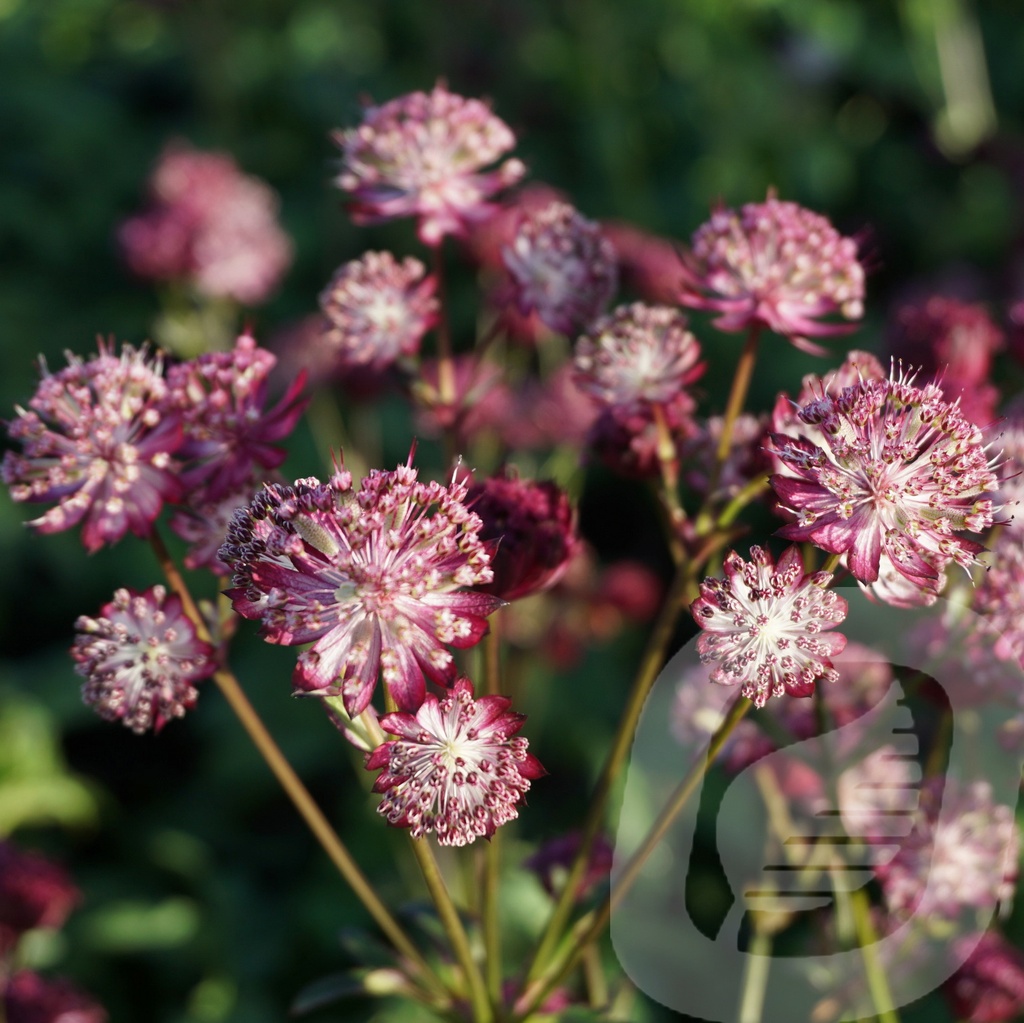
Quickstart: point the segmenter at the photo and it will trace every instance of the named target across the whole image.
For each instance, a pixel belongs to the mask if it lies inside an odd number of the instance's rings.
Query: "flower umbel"
[[[728,685],[742,684],[741,693],[761,708],[772,695],[810,696],[816,680],[835,681],[839,676],[830,658],[843,650],[847,638],[840,633],[826,633],[846,618],[847,602],[827,586],[832,577],[830,572],[804,573],[799,548],[794,544],[783,553],[776,566],[770,553],[755,545],[750,551],[751,561],[745,563],[735,551],[730,552],[724,562],[725,579],[705,579],[690,611],[703,632],[698,640],[698,651],[704,663],[720,662],[710,675],[713,682]]]
[[[54,375],[41,363],[42,379],[28,410],[16,408],[17,416],[8,426],[9,437],[22,445],[23,453],[7,452],[0,472],[15,501],[56,502],[54,507],[28,524],[44,534],[63,531],[83,522],[82,539],[90,553],[121,539],[129,530],[144,538],[166,502],[180,498],[181,486],[172,457],[182,441],[180,418],[166,410],[166,389],[159,358],[149,361],[147,350],[124,345],[119,357],[101,340],[98,355],[86,361],[68,353],[68,366]]]
[[[351,474],[340,467],[326,484],[314,478],[300,479],[292,486],[270,484],[234,517],[220,556],[233,570],[233,588],[228,592],[242,617],[261,620],[264,639],[281,645],[316,644],[300,655],[292,680],[297,692],[343,697],[346,709],[353,718],[367,707],[380,674],[400,709],[414,712],[424,700],[425,677],[449,685],[457,672],[448,646],[462,648],[474,645],[486,632],[486,618],[502,601],[487,594],[466,592],[464,588],[492,581],[488,552],[478,537],[480,519],[465,505],[466,485],[454,481],[448,486],[418,482],[416,470],[409,463],[391,472],[373,470],[353,494]]]
[[[141,594],[123,588],[116,591],[111,602],[103,606],[99,617],[80,616],[76,624],[78,635],[71,650],[77,672],[87,680],[82,687],[83,700],[107,720],[120,720],[135,733],[159,732],[167,722],[194,707],[198,694],[193,684],[212,675],[216,667],[211,645],[197,638],[193,623],[184,615],[180,599],[158,584]]]
[[[429,693],[415,714],[391,712],[379,720],[384,730],[399,737],[381,744],[367,759],[367,769],[383,769],[373,788],[384,796],[377,810],[393,825],[410,828],[415,839],[434,832],[440,845],[466,846],[480,837],[490,837],[498,827],[519,816],[517,806],[534,780],[545,773],[539,762],[527,750],[527,739],[517,736],[526,716],[509,711],[511,700],[501,696],[485,696],[475,700],[473,685],[462,677],[441,700]]]

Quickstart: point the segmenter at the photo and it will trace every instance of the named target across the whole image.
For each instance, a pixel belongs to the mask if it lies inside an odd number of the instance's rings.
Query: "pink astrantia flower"
[[[437,246],[446,234],[464,235],[468,223],[486,216],[494,206],[488,201],[495,193],[519,181],[526,169],[520,160],[509,159],[490,172],[481,171],[511,150],[516,143],[512,131],[483,101],[461,97],[438,83],[430,93],[413,92],[378,106],[367,107],[360,126],[335,133],[334,138],[342,151],[342,169],[336,183],[353,197],[352,218],[358,224],[369,224],[405,216],[417,216],[419,238],[429,246]]]
[[[615,252],[597,224],[587,220],[567,203],[553,202],[538,211],[525,211],[511,244],[503,249],[503,259],[510,278],[510,295],[522,314],[534,312],[550,329],[563,334],[571,334],[590,325],[608,304],[617,288],[617,264]]]
[[[995,424],[985,431],[985,435],[1001,453],[1001,460],[996,469],[999,480],[999,491],[993,503],[1002,511],[1001,522],[1004,532],[1019,538],[1024,536],[1024,414],[1024,410],[1016,407],[1007,422]]]
[[[474,688],[467,678],[457,679],[451,692],[440,699],[429,693],[415,713],[391,713],[380,717],[381,728],[399,738],[382,743],[367,759],[366,766],[369,770],[383,769],[373,788],[384,796],[377,809],[392,825],[411,828],[414,839],[434,832],[440,845],[466,846],[480,837],[491,837],[497,828],[518,816],[517,804],[521,802],[532,781],[545,773],[539,762],[527,750],[527,739],[517,736],[526,716],[509,711],[511,700],[501,696],[484,696],[474,700]]]
[[[64,870],[39,854],[21,850],[10,842],[0,841],[0,958],[10,953],[26,931],[36,928],[60,928],[80,898],[80,893]]]
[[[145,211],[123,223],[117,234],[128,265],[138,276],[153,280],[186,282],[208,296],[227,297],[248,305],[260,304],[269,297],[292,260],[292,246],[277,222],[277,197],[265,183],[242,173],[229,155],[197,151],[180,142],[170,145],[161,156],[149,182],[150,204]]]
[[[256,466],[270,470],[282,464],[287,452],[275,444],[289,436],[309,402],[299,397],[305,383],[305,371],[300,372],[280,401],[271,409],[266,409],[269,376],[277,360],[272,353],[259,347],[250,335],[242,334],[231,352],[210,352],[168,369],[169,402],[178,410],[184,425],[186,439],[178,455],[188,462],[182,475],[183,484],[196,502],[216,502],[248,482]]]
[[[610,315],[601,318],[576,342],[575,355],[576,378],[580,388],[605,405],[630,405],[636,402],[665,403],[674,398],[679,391],[699,378],[705,367],[700,361],[701,349],[695,337],[687,328],[687,318],[675,308],[634,303],[616,308]]]
[[[1008,1023],[1019,1018],[1024,1011],[1024,953],[996,932],[990,931],[980,935],[976,933],[967,935],[953,945],[954,962],[962,963],[941,989],[956,1019],[968,1023]],[[966,957],[962,950],[971,949]]]
[[[119,357],[101,340],[98,355],[86,361],[69,354],[67,367],[54,375],[41,363],[42,379],[28,409],[16,408],[17,416],[8,426],[9,437],[22,445],[22,453],[7,452],[0,472],[15,501],[56,502],[56,506],[28,524],[44,534],[66,530],[82,522],[82,541],[90,552],[120,540],[129,530],[141,537],[147,536],[165,501],[176,501],[182,492],[173,456],[182,442],[180,418],[166,409],[166,386],[159,358],[151,361],[146,350],[124,345]]]
[[[390,365],[400,358],[415,355],[425,334],[437,321],[439,304],[434,296],[436,279],[426,275],[425,266],[418,260],[409,256],[400,263],[389,252],[368,252],[340,267],[320,296],[320,307],[331,325],[324,338],[343,364],[368,366],[378,371]]]
[[[998,485],[979,429],[964,418],[956,405],[944,401],[937,386],[915,387],[906,376],[893,374],[888,380],[865,382],[842,390],[836,397],[826,394],[799,409],[799,420],[819,431],[824,443],[772,433],[773,450],[790,474],[775,474],[770,480],[781,502],[797,519],[777,534],[796,541],[810,541],[828,552],[844,554],[851,574],[862,583],[886,582],[886,573],[896,573],[918,590],[938,592],[943,568],[952,561],[966,566],[972,564],[983,545],[955,534],[986,529],[994,521],[992,496]],[[885,600],[885,591],[874,593]]]
[[[400,709],[413,712],[423,703],[426,678],[450,685],[457,671],[448,646],[463,648],[474,645],[486,631],[486,618],[502,601],[488,594],[467,592],[465,588],[492,581],[488,551],[478,537],[481,519],[466,506],[466,485],[455,481],[448,486],[419,482],[411,463],[390,472],[373,470],[353,494],[351,474],[339,467],[327,484],[313,478],[299,480],[292,486],[266,485],[247,508],[236,513],[220,556],[233,570],[233,588],[228,592],[242,617],[261,620],[264,639],[284,645],[315,644],[300,655],[292,680],[296,692],[343,697],[346,709],[353,718],[368,706],[380,674]]]
[[[108,1016],[105,1010],[88,995],[63,978],[45,979],[34,972],[23,970],[12,975],[0,995],[6,1023],[107,1023]]]
[[[751,561],[745,563],[735,551],[730,552],[724,562],[725,579],[705,579],[690,610],[702,633],[697,642],[702,663],[717,663],[710,680],[722,685],[742,685],[741,693],[761,708],[772,695],[810,696],[818,679],[834,681],[839,677],[831,659],[847,644],[845,635],[827,632],[846,618],[847,602],[827,587],[832,577],[830,572],[804,573],[799,548],[794,544],[783,553],[776,566],[770,553],[756,546],[750,549]]]
[[[738,212],[721,206],[694,234],[690,251],[684,257],[686,271],[680,300],[687,305],[720,313],[714,324],[721,330],[735,332],[762,325],[788,338],[797,347],[814,354],[824,354],[824,350],[807,339],[847,332],[853,326],[821,319],[837,313],[849,321],[859,319],[863,315],[864,271],[858,259],[856,241],[840,235],[826,218],[792,202],[779,201],[771,191],[765,202],[745,204]]]
[[[138,735],[150,729],[158,733],[168,721],[181,716],[195,705],[198,695],[194,683],[214,674],[213,647],[198,638],[193,623],[183,612],[180,599],[158,584],[141,594],[120,588],[96,618],[81,615],[76,623],[77,636],[71,650],[77,673],[87,679],[82,688],[83,700],[107,720],[119,720]]]

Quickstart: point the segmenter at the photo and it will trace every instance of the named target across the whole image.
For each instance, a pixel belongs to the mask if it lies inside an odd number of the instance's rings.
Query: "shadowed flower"
[[[80,898],[80,893],[64,870],[41,855],[21,850],[10,842],[0,840],[0,957],[6,956],[17,944],[22,934],[34,928],[60,928]]]
[[[438,319],[438,303],[434,295],[436,279],[425,276],[425,266],[418,260],[409,256],[400,263],[389,252],[368,252],[340,267],[320,296],[320,307],[331,325],[323,337],[343,365],[369,366],[378,372],[401,358],[415,355],[425,334]]]
[[[527,739],[517,736],[526,716],[509,711],[511,700],[501,696],[484,696],[475,700],[473,687],[467,678],[456,680],[451,692],[440,699],[429,693],[415,713],[389,713],[380,718],[382,729],[399,738],[382,743],[366,760],[368,770],[383,769],[373,788],[384,796],[377,809],[392,825],[411,828],[414,839],[434,832],[440,845],[464,847],[480,837],[490,837],[498,827],[519,816],[517,808],[533,780],[546,773],[534,756],[527,752]]]
[[[33,972],[21,971],[13,975],[0,993],[5,1016],[6,1023],[107,1023],[108,1016],[105,1010],[89,996],[63,978],[45,979]]]
[[[534,872],[547,893],[554,898],[560,894],[580,847],[582,832],[573,831],[547,841],[534,853],[523,862],[523,867]],[[605,881],[610,873],[613,861],[613,846],[605,835],[599,833],[595,836],[583,875],[579,881],[574,896],[577,901],[584,899],[595,886]]]
[[[836,313],[851,321],[863,315],[864,271],[857,257],[857,242],[839,234],[826,218],[792,202],[779,201],[771,191],[765,202],[745,204],[738,212],[721,206],[694,234],[690,251],[684,255],[685,271],[681,303],[720,314],[713,324],[723,331],[736,332],[760,325],[788,338],[796,347],[814,354],[824,354],[824,350],[806,338],[846,333],[853,326],[822,320]]]
[[[493,207],[489,200],[496,192],[517,182],[526,171],[521,161],[511,158],[490,172],[480,172],[515,147],[515,137],[507,125],[492,113],[487,103],[453,94],[440,83],[429,93],[414,92],[366,109],[360,126],[335,133],[333,138],[342,150],[342,169],[336,184],[353,197],[352,218],[356,224],[370,224],[405,216],[418,217],[418,235],[425,245],[437,246],[447,234],[464,235],[467,223],[485,217]]]
[[[701,347],[687,327],[687,318],[675,308],[634,303],[616,308],[610,315],[601,318],[576,343],[575,356],[576,378],[580,388],[605,405],[622,406],[637,402],[664,403],[671,401],[679,391],[699,378],[705,367],[700,361]]]
[[[122,224],[117,235],[128,265],[138,276],[153,280],[186,282],[208,296],[230,298],[242,304],[257,305],[265,301],[276,287],[292,259],[292,244],[277,222],[277,197],[264,182],[243,174],[228,154],[200,152],[180,142],[170,145],[161,156],[149,182],[150,204],[147,210]]]
[[[690,610],[702,633],[698,639],[698,650],[703,664],[718,663],[710,677],[713,682],[726,685],[742,684],[741,693],[761,708],[773,695],[810,696],[818,679],[834,682],[839,677],[831,659],[845,648],[846,637],[838,633],[825,634],[846,618],[847,602],[835,592],[826,588],[833,576],[826,572],[804,573],[799,547],[791,545],[775,564],[769,553],[756,545],[750,549],[751,561],[745,563],[734,550],[728,554],[724,563],[725,579],[705,579]]]
[[[965,419],[956,406],[944,401],[937,386],[914,387],[905,375],[844,388],[837,396],[825,394],[799,409],[799,420],[821,432],[822,444],[772,433],[774,452],[791,475],[775,474],[770,480],[781,502],[797,519],[777,534],[792,540],[812,542],[828,552],[846,554],[845,564],[858,581],[893,586],[895,573],[926,595],[941,590],[943,569],[951,562],[970,566],[983,546],[954,534],[964,531],[982,531],[994,521],[992,495],[998,484],[979,429]],[[887,589],[876,587],[873,595],[886,600]]]
[[[327,484],[310,477],[289,486],[268,483],[247,508],[237,511],[219,556],[233,569],[233,588],[228,592],[239,615],[261,621],[265,640],[283,645],[316,644],[299,656],[292,681],[296,692],[343,697],[345,708],[353,718],[368,706],[380,675],[401,710],[415,711],[424,699],[426,678],[450,685],[457,671],[448,646],[463,648],[476,644],[486,631],[486,618],[501,602],[497,598],[465,589],[492,580],[488,551],[478,537],[480,518],[466,507],[466,485],[453,480],[450,486],[419,482],[410,463],[391,472],[373,470],[353,493],[351,474],[339,467]]]
[[[77,673],[87,679],[82,688],[83,700],[107,721],[120,720],[135,733],[159,732],[169,720],[181,716],[195,705],[198,695],[194,683],[211,676],[216,668],[211,645],[197,638],[194,625],[183,612],[180,599],[158,584],[141,594],[123,588],[116,591],[113,600],[102,607],[99,618],[80,616],[75,624],[78,634],[71,649]]]
[[[512,243],[503,249],[503,259],[510,278],[510,295],[523,316],[533,312],[552,330],[567,335],[589,326],[610,301],[617,287],[617,264],[615,252],[598,225],[584,218],[570,204],[553,202],[538,211],[525,210]]]
[[[287,452],[273,445],[289,436],[309,402],[299,397],[306,380],[302,370],[277,405],[265,410],[269,376],[277,360],[272,353],[259,347],[249,334],[239,336],[232,351],[208,353],[168,369],[169,402],[180,412],[186,437],[178,456],[188,462],[181,478],[194,503],[216,502],[249,482],[255,466],[272,470],[283,462]]]
[[[10,450],[3,459],[2,477],[15,501],[41,502],[54,501],[57,505],[28,524],[44,534],[66,530],[82,522],[82,541],[90,553],[119,540],[130,530],[141,538],[147,536],[165,501],[176,501],[182,494],[173,457],[182,440],[180,418],[168,413],[159,357],[151,362],[146,351],[124,345],[118,357],[101,340],[98,355],[86,361],[69,354],[67,367],[54,375],[41,363],[42,380],[27,409],[16,408],[17,416],[8,426],[9,437],[22,445],[22,455]]]
[[[576,528],[576,514],[566,494],[552,481],[523,481],[507,469],[500,473],[470,487],[466,501],[481,518],[480,539],[495,542],[490,561],[494,580],[477,588],[507,601],[518,599],[551,587],[563,576],[571,560],[581,547]]]
[[[1024,1009],[1024,953],[996,932],[987,932],[979,936],[975,933],[964,937],[953,946],[954,962],[962,963],[941,989],[956,1019],[968,1023],[1008,1023],[1019,1018]],[[958,947],[962,943],[972,949],[966,959]]]

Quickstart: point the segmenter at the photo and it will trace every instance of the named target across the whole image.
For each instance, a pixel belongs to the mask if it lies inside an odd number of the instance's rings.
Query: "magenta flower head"
[[[45,979],[32,971],[20,971],[12,976],[0,993],[6,1023],[108,1023],[108,1013],[88,995],[63,978]]]
[[[519,816],[517,808],[533,781],[546,772],[527,748],[527,739],[517,736],[526,716],[509,711],[511,700],[501,696],[485,696],[475,700],[472,682],[462,677],[442,699],[428,693],[415,714],[398,712],[381,716],[381,728],[398,738],[383,743],[367,758],[366,767],[371,770],[383,769],[373,788],[384,796],[377,810],[394,826],[409,827],[415,839],[433,832],[441,846],[466,846],[480,837],[490,838],[498,827]]]
[[[454,94],[438,83],[430,93],[414,92],[366,109],[360,126],[333,134],[342,152],[342,168],[336,183],[353,198],[351,213],[356,224],[370,224],[406,216],[418,217],[418,236],[428,246],[437,246],[446,234],[465,235],[467,224],[487,216],[494,207],[488,200],[499,191],[519,181],[526,169],[518,159],[509,159],[487,173],[482,169],[500,159],[515,146],[515,137],[507,125],[492,112],[486,103]]]
[[[493,580],[488,550],[478,536],[482,521],[466,504],[466,486],[454,480],[449,486],[420,482],[411,462],[391,472],[373,470],[353,494],[351,474],[340,466],[327,484],[313,478],[299,480],[292,486],[267,484],[247,508],[236,513],[220,556],[233,570],[233,586],[228,592],[239,615],[261,621],[265,640],[284,645],[315,644],[300,655],[292,680],[295,692],[342,697],[347,712],[354,718],[369,705],[379,675],[401,710],[414,712],[425,699],[425,677],[444,685],[454,682],[456,667],[448,647],[464,648],[476,644],[486,631],[486,617],[502,603],[498,598],[466,589]]]
[[[261,304],[273,292],[292,260],[292,244],[277,222],[277,197],[264,182],[243,174],[229,155],[198,151],[180,142],[169,145],[161,156],[149,182],[150,204],[144,212],[124,222],[117,236],[130,269],[139,276],[150,280],[184,282],[210,297],[226,297],[247,305]]]
[[[178,456],[187,461],[181,480],[194,501],[215,502],[247,483],[257,466],[271,470],[282,463],[287,453],[275,444],[289,436],[309,402],[299,397],[305,383],[305,371],[300,372],[280,401],[271,409],[266,409],[268,378],[277,360],[272,353],[259,347],[250,335],[239,336],[232,352],[211,352],[170,368],[167,375],[171,403],[178,411],[184,424],[185,440]]]
[[[989,931],[981,935],[969,934],[953,945],[955,960],[962,963],[952,977],[944,983],[941,989],[955,1018],[966,1023],[1008,1023],[1019,1018],[1024,1011],[1024,953],[995,931]],[[966,958],[958,948],[961,942],[972,950]]]
[[[195,705],[198,695],[194,684],[212,675],[216,668],[211,645],[197,638],[195,626],[183,612],[180,599],[158,584],[141,594],[119,588],[112,601],[102,607],[99,618],[80,616],[76,623],[77,635],[71,650],[77,673],[86,679],[82,689],[83,700],[107,721],[119,720],[138,735],[150,730],[158,733],[170,719],[181,717]]]
[[[438,303],[434,295],[436,279],[425,275],[425,266],[418,260],[409,256],[400,263],[389,252],[368,252],[340,267],[320,296],[320,306],[330,325],[324,339],[336,353],[342,366],[366,366],[379,372],[401,358],[417,355],[422,337],[438,320]]]
[[[10,953],[25,932],[40,927],[57,929],[61,927],[80,898],[80,893],[64,870],[39,854],[20,850],[12,842],[0,841],[0,958]]]
[[[482,521],[479,538],[494,544],[491,560],[493,580],[477,588],[509,602],[539,592],[552,586],[563,576],[571,561],[582,548],[576,527],[576,513],[567,496],[553,481],[521,481],[513,471],[506,470],[469,488],[467,501]]]
[[[864,275],[855,240],[840,235],[826,218],[795,203],[779,201],[771,190],[763,203],[748,203],[738,211],[720,207],[694,234],[690,252],[685,255],[685,277],[680,301],[686,305],[719,313],[713,324],[723,331],[738,332],[760,325],[788,338],[796,347],[814,354],[824,354],[824,350],[807,338],[847,333],[853,326],[822,319],[838,314],[848,320],[857,320],[863,315]]]
[[[703,663],[717,665],[709,676],[715,684],[742,685],[741,693],[761,708],[773,695],[810,696],[818,679],[834,682],[839,676],[831,658],[844,650],[846,636],[828,632],[847,617],[847,601],[827,587],[833,576],[826,572],[804,573],[799,547],[791,545],[775,564],[770,553],[755,545],[750,551],[751,561],[745,562],[732,550],[724,561],[725,579],[706,578],[700,587],[700,595],[691,606],[691,612],[702,633],[698,639],[698,652]]]
[[[22,453],[7,452],[0,472],[15,501],[56,502],[54,507],[28,524],[45,535],[82,525],[82,542],[91,553],[122,538],[129,530],[140,537],[147,536],[165,501],[179,500],[182,490],[173,456],[182,442],[180,418],[168,410],[159,357],[151,361],[146,350],[124,345],[120,355],[114,355],[110,346],[100,341],[98,355],[86,361],[68,353],[68,366],[54,375],[41,363],[42,380],[27,409],[16,408],[17,417],[7,425],[10,438],[22,445]]]
[[[568,335],[589,326],[608,304],[616,291],[618,275],[616,253],[598,225],[584,218],[571,205],[555,201],[537,211],[524,210],[517,232],[510,245],[503,249],[503,259],[510,278],[509,291],[512,300],[524,316],[533,312],[553,331]]]
[[[797,518],[777,534],[795,541],[810,541],[828,552],[845,554],[849,570],[860,583],[892,585],[891,571],[922,592],[939,590],[942,571],[951,561],[970,566],[983,546],[956,533],[985,530],[994,521],[992,496],[998,485],[980,430],[965,419],[956,405],[944,401],[937,385],[916,386],[902,373],[844,388],[836,397],[826,393],[799,409],[799,420],[818,431],[823,443],[772,433],[773,450],[788,472],[770,477],[779,501]],[[885,600],[885,590],[874,593]]]
[[[706,366],[700,362],[701,348],[695,337],[687,328],[688,322],[685,316],[674,308],[633,303],[616,308],[610,315],[600,318],[576,343],[575,356],[576,378],[579,387],[606,406],[627,406],[639,402],[664,404],[674,399],[679,392],[700,377]]]

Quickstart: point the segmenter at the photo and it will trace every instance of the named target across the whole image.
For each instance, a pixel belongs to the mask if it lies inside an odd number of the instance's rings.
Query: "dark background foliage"
[[[930,288],[988,301],[998,317],[1020,287],[1024,25],[1016,1],[848,0],[435,0],[0,0],[0,352],[0,416],[32,394],[38,352],[57,367],[65,349],[86,353],[99,333],[141,343],[157,311],[156,296],[124,273],[113,240],[113,227],[139,204],[144,178],[168,137],[227,152],[277,189],[298,257],[277,298],[252,316],[257,336],[309,312],[334,267],[372,245],[417,250],[409,224],[368,231],[352,227],[330,182],[335,158],[328,131],[357,122],[362,96],[383,100],[444,78],[457,93],[486,96],[517,132],[532,177],[566,190],[587,216],[630,220],[661,235],[685,240],[718,198],[731,205],[763,198],[768,187],[822,212],[863,240],[871,265],[867,322],[853,343],[879,352],[885,314],[901,295]],[[156,581],[156,564],[134,541],[87,558],[74,534],[43,538],[23,531],[24,509],[0,501],[0,832],[20,821],[19,839],[50,851],[70,865],[87,898],[62,938],[32,951],[37,962],[72,975],[100,997],[117,1023],[258,1023],[281,1019],[301,985],[350,963],[338,931],[365,922],[214,692],[206,692],[197,712],[153,740],[98,721],[80,705],[67,649],[75,616],[95,611],[119,584],[143,588]],[[550,769],[515,835],[521,848],[558,827],[565,805],[576,805],[598,765],[642,637],[631,633],[566,674],[535,672],[526,708],[535,719],[530,738]],[[244,628],[239,671],[301,773],[364,863],[383,864],[400,845],[368,808],[358,762],[313,707],[287,698],[293,652],[260,646]],[[753,397],[761,406],[821,363],[788,349],[762,362]],[[624,539],[619,505],[590,500],[583,522],[606,554],[637,553],[637,542]],[[705,342],[712,390],[728,378],[738,342],[711,332]],[[323,456],[302,431],[285,472],[318,472]],[[544,897],[528,878],[520,881],[522,913],[541,912]],[[397,899],[404,877],[381,865],[373,875]],[[359,1018],[348,1008],[313,1018]]]

